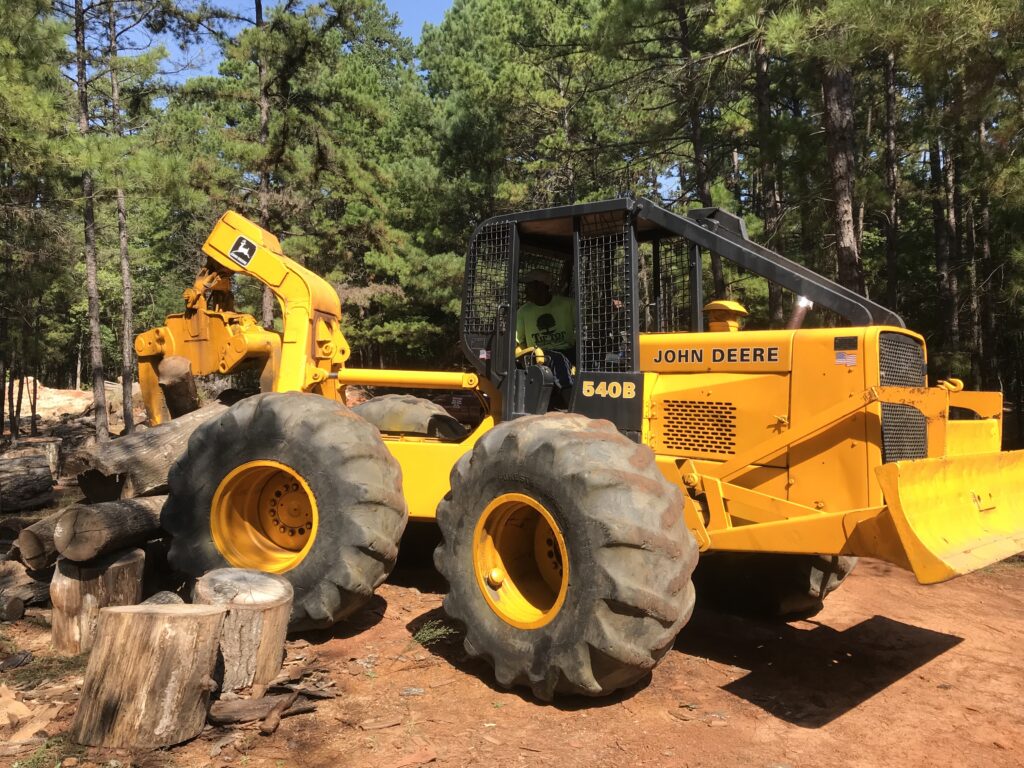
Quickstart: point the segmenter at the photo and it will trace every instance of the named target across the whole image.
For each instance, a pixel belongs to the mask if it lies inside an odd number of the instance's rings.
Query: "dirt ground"
[[[864,561],[813,620],[769,624],[700,609],[648,682],[610,698],[541,704],[526,694],[498,689],[486,664],[466,659],[460,636],[447,626],[440,606],[443,586],[421,552],[406,558],[370,605],[351,624],[289,641],[292,664],[316,663],[313,679],[339,695],[317,702],[317,712],[286,718],[273,736],[260,736],[255,726],[210,730],[186,745],[150,754],[105,753],[77,750],[57,736],[31,752],[0,760],[0,764],[42,768],[72,765],[288,768],[295,766],[365,766],[369,768],[414,768],[418,766],[740,766],[749,767],[1022,766],[1024,756],[1024,562],[1004,563],[942,585],[921,588],[909,574],[875,561]],[[39,620],[0,627],[13,644],[45,654],[48,632]],[[50,731],[66,730],[74,709],[73,694]],[[63,677],[74,682],[80,670]]]

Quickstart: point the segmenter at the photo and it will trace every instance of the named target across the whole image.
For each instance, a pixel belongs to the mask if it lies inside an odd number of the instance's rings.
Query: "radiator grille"
[[[926,371],[923,348],[918,340],[902,334],[886,332],[880,334],[880,382],[882,386],[899,386],[919,388],[926,386]]]
[[[927,424],[923,414],[911,406],[894,403],[883,403],[881,407],[883,462],[918,459],[927,457]],[[880,334],[880,383],[884,386],[895,386],[919,388],[927,386],[926,370],[923,347],[919,341],[903,334],[887,332]]]
[[[736,408],[731,402],[667,400],[661,403],[661,434],[656,436],[657,448],[673,452],[690,453],[734,454],[736,435]]]
[[[907,405],[892,403],[882,403],[882,419],[883,462],[918,459],[927,457],[927,430],[925,417],[919,410]]]

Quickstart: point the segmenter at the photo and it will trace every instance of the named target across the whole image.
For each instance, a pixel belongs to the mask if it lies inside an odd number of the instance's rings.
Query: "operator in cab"
[[[572,387],[572,369],[576,361],[575,304],[571,298],[552,291],[555,277],[551,272],[540,269],[528,271],[524,277],[526,302],[518,309],[516,341],[520,347],[540,348],[550,359],[549,363],[559,388]]]

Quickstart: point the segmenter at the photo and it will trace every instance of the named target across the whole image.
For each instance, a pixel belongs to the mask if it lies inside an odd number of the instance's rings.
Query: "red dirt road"
[[[337,681],[338,698],[318,703],[318,712],[285,719],[277,733],[265,738],[249,726],[214,759],[212,747],[231,731],[211,730],[187,745],[151,755],[116,756],[123,766],[356,766],[374,768],[413,768],[417,766],[702,766],[805,767],[946,766],[992,768],[1024,764],[1024,563],[1006,564],[941,585],[920,588],[909,574],[873,561],[864,561],[814,620],[772,624],[698,610],[648,684],[608,699],[539,704],[527,695],[496,688],[487,665],[466,659],[458,636],[423,647],[411,638],[426,622],[442,619],[438,578],[427,571],[402,566],[352,626],[304,636],[310,646],[292,644],[290,655],[316,655],[324,676]],[[78,763],[102,762],[98,753]]]

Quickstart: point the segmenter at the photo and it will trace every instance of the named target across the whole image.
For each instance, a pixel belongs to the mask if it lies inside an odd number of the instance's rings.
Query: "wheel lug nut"
[[[493,589],[497,589],[501,587],[505,579],[505,573],[503,569],[495,566],[487,575],[486,580],[489,586]]]

